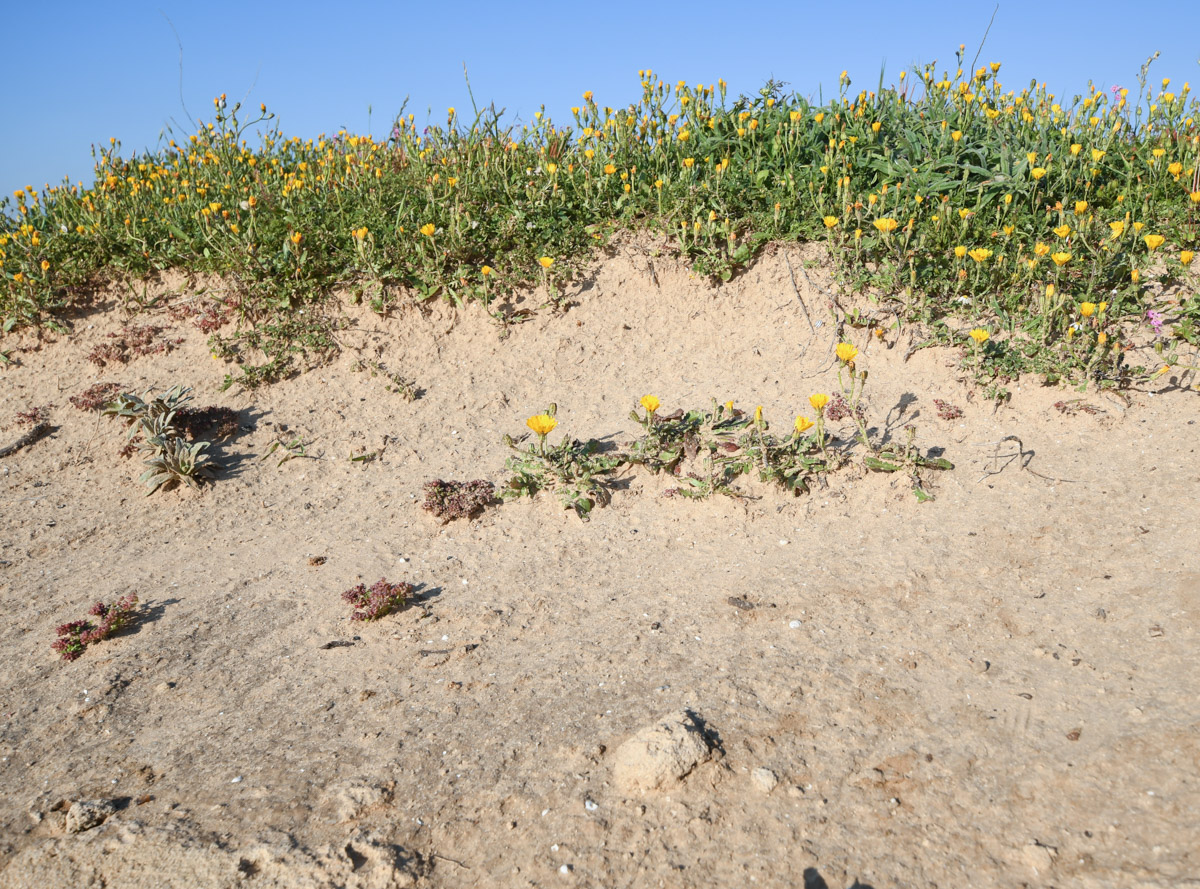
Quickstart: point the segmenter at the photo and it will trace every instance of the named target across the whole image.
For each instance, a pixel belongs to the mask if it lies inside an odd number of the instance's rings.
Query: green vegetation
[[[572,274],[618,226],[668,232],[699,272],[727,280],[770,240],[824,240],[844,289],[866,293],[898,318],[928,325],[932,342],[970,343],[948,317],[991,334],[972,362],[983,380],[1029,371],[1116,386],[1130,379],[1122,360],[1132,326],[1144,324],[1161,288],[1191,288],[1200,209],[1200,105],[1166,78],[1152,85],[1144,65],[1136,90],[1058,98],[1036,83],[1017,92],[1000,85],[998,63],[963,72],[961,52],[954,70],[940,73],[933,64],[902,74],[897,84],[855,93],[843,73],[838,96],[819,106],[771,81],[753,96],[729,97],[725,85],[670,84],[641,71],[642,100],[625,108],[602,107],[588,91],[565,128],[540,115],[519,130],[485,109],[466,122],[451,108],[445,124],[418,131],[412,115],[398,117],[386,141],[344,133],[307,141],[283,136],[264,106],[249,116],[219,96],[211,123],[150,153],[124,156],[115,142],[97,152],[95,183],[20,192],[0,204],[10,230],[0,236],[0,316],[5,331],[29,324],[61,325],[61,313],[109,280],[145,277],[166,269],[221,276],[232,295],[207,309],[213,352],[238,363],[237,381],[251,385],[301,368],[333,351],[341,312],[333,294],[346,291],[383,313],[400,298],[478,301],[506,324],[514,317],[503,301],[517,290],[540,284],[556,307]],[[1164,344],[1196,338],[1200,299],[1192,291],[1172,307]],[[252,146],[243,136],[260,124],[268,128]]]

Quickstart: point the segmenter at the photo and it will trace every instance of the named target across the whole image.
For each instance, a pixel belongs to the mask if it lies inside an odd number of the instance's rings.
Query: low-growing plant
[[[48,422],[50,410],[55,406],[50,404],[48,405],[36,406],[25,411],[18,411],[15,416],[16,425],[34,427],[44,424]]]
[[[121,330],[108,334],[109,341],[94,348],[88,355],[88,360],[101,367],[111,363],[127,363],[135,357],[169,352],[176,346],[184,342],[183,338],[161,337],[166,328],[153,325],[128,325]]]
[[[496,499],[494,485],[488,481],[480,479],[472,481],[434,480],[424,484],[425,499],[422,504],[423,509],[430,512],[444,524],[456,518],[473,518]]]
[[[122,387],[117,383],[96,383],[76,395],[70,396],[68,400],[73,406],[82,411],[101,411],[120,394]]]
[[[64,624],[57,628],[58,639],[51,646],[64,660],[71,661],[80,657],[88,646],[108,638],[137,619],[137,595],[128,595],[108,604],[101,601],[95,602],[88,614],[97,620],[82,619]]]
[[[623,454],[601,453],[599,443],[594,440],[582,442],[565,436],[557,447],[547,448],[546,438],[557,425],[555,404],[551,404],[545,412],[529,418],[527,424],[537,437],[537,443],[522,448],[510,435],[504,435],[504,441],[515,453],[506,461],[506,469],[512,473],[500,495],[503,500],[535,495],[540,490],[553,490],[565,509],[574,509],[581,519],[587,520],[592,509],[597,505],[606,505],[611,501],[606,478],[627,461]]]
[[[385,578],[381,578],[369,588],[362,584],[342,593],[340,597],[355,608],[350,620],[359,621],[373,621],[402,608],[407,602],[413,591],[413,586],[405,582],[389,583]]]
[[[235,436],[240,428],[238,411],[225,406],[210,405],[202,408],[183,406],[176,411],[175,424],[179,431],[191,440],[199,440],[201,434],[209,434],[218,439],[225,439]]]
[[[197,489],[200,479],[212,478],[215,467],[204,452],[212,445],[207,441],[188,442],[174,425],[177,414],[191,397],[189,387],[175,386],[166,392],[149,400],[135,395],[124,393],[103,409],[106,415],[125,419],[127,428],[127,446],[134,445],[143,456],[147,470],[138,478],[148,489],[148,496],[162,487],[182,483]]]
[[[415,382],[399,373],[391,372],[382,362],[374,361],[359,360],[356,365],[355,370],[369,372],[373,377],[379,375],[384,377],[388,382],[386,387],[388,391],[399,395],[409,402],[415,401],[422,394]]]

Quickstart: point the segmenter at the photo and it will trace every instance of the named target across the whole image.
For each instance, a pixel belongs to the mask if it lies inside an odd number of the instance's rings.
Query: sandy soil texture
[[[425,481],[504,478],[504,436],[553,400],[563,434],[620,445],[638,431],[627,415],[644,393],[658,395],[665,411],[732,399],[786,429],[812,392],[837,388],[824,270],[804,248],[773,252],[731,283],[716,288],[645,244],[624,244],[573,287],[576,306],[513,326],[504,340],[482,311],[407,307],[386,320],[355,308],[335,363],[259,391],[219,391],[227,366],[209,357],[203,334],[159,309],[134,321],[167,326],[172,350],[97,369],[86,356],[129,320],[115,301],[77,318],[70,338],[10,340],[16,364],[1,370],[0,446],[21,435],[15,413],[51,403],[49,434],[0,460],[0,884],[6,887],[354,887],[431,886],[1178,887],[1200,879],[1200,676],[1195,669],[1200,588],[1197,396],[1171,374],[1121,395],[1013,383],[1011,403],[996,407],[971,390],[954,351],[909,351],[910,335],[850,330],[868,376],[869,423],[881,437],[913,424],[921,448],[942,448],[956,469],[928,475],[934,501],[918,504],[906,479],[848,468],[800,498],[742,479],[745,500],[667,498],[671,479],[627,470],[586,525],[547,494],[442,526],[419,507]],[[120,425],[71,406],[67,398],[103,380],[133,391],[190,384],[199,402],[238,409],[241,431],[216,449],[223,470],[209,486],[142,495],[137,458],[122,460]],[[49,648],[58,625],[84,616],[93,601],[138,595],[141,621],[68,663]],[[413,605],[375,623],[351,622],[341,591],[383,577],[416,585]],[[422,394],[409,403],[357,363],[371,360],[414,381]],[[306,442],[306,458],[261,460],[275,440]],[[962,407],[962,419],[940,420],[933,398]]]

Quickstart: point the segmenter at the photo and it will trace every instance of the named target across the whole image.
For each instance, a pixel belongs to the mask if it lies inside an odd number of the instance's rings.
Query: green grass
[[[213,122],[150,153],[123,156],[118,142],[97,152],[95,183],[23,192],[2,202],[0,314],[5,332],[33,324],[61,325],[64,314],[105,282],[143,278],[168,269],[219,276],[228,287],[212,318],[232,321],[212,334],[213,351],[237,362],[240,383],[253,384],[279,377],[331,354],[342,311],[334,293],[347,291],[384,313],[399,299],[478,301],[499,317],[502,298],[541,283],[556,302],[571,276],[619,227],[667,232],[698,272],[727,280],[771,241],[823,240],[844,289],[866,293],[907,321],[926,324],[934,341],[969,343],[946,318],[987,329],[992,337],[971,360],[985,379],[1028,370],[1113,385],[1127,380],[1122,351],[1162,286],[1184,291],[1167,332],[1194,333],[1200,310],[1188,251],[1197,249],[1200,200],[1198,105],[1185,86],[1173,93],[1167,80],[1150,85],[1146,63],[1135,92],[1057,98],[1036,84],[1017,92],[1001,86],[996,65],[960,74],[914,69],[895,86],[854,93],[843,74],[838,97],[819,107],[771,82],[752,96],[730,97],[724,85],[669,84],[644,71],[641,103],[616,110],[585,96],[565,128],[542,116],[518,130],[487,110],[418,132],[411,116],[398,118],[387,141],[346,134],[312,140],[284,137],[265,108],[252,115],[218,97]],[[1083,302],[1106,303],[1103,312],[1081,315]],[[243,137],[255,127],[267,128],[254,145]]]

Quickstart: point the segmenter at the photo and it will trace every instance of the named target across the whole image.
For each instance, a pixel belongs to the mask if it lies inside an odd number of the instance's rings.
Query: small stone
[[[708,760],[711,754],[709,744],[691,714],[685,710],[666,715],[630,737],[615,751],[613,773],[617,785],[626,792],[655,790],[684,778],[697,764]]]
[[[590,799],[586,799],[584,803],[585,809],[588,811],[596,811],[599,805]]]
[[[569,875],[572,871],[572,866],[568,864],[562,864],[559,869],[559,873],[564,876]]]
[[[757,767],[751,773],[751,778],[757,788],[765,793],[769,793],[778,785],[778,778],[772,770],[766,767]]]
[[[233,778],[230,783],[235,784],[241,783],[243,781],[243,777],[242,776],[238,776],[234,778]]]
[[[797,629],[802,626],[802,622],[799,620],[793,620],[789,622],[789,627],[793,629]]]
[[[113,800],[96,800],[92,801],[78,801],[72,804],[67,813],[65,826],[67,833],[77,833],[88,830],[101,824],[116,811],[116,806]]]
[[[1052,866],[1057,851],[1051,847],[1045,846],[1035,842],[1025,846],[1022,851],[1022,856],[1026,864],[1037,874],[1045,874]]]

